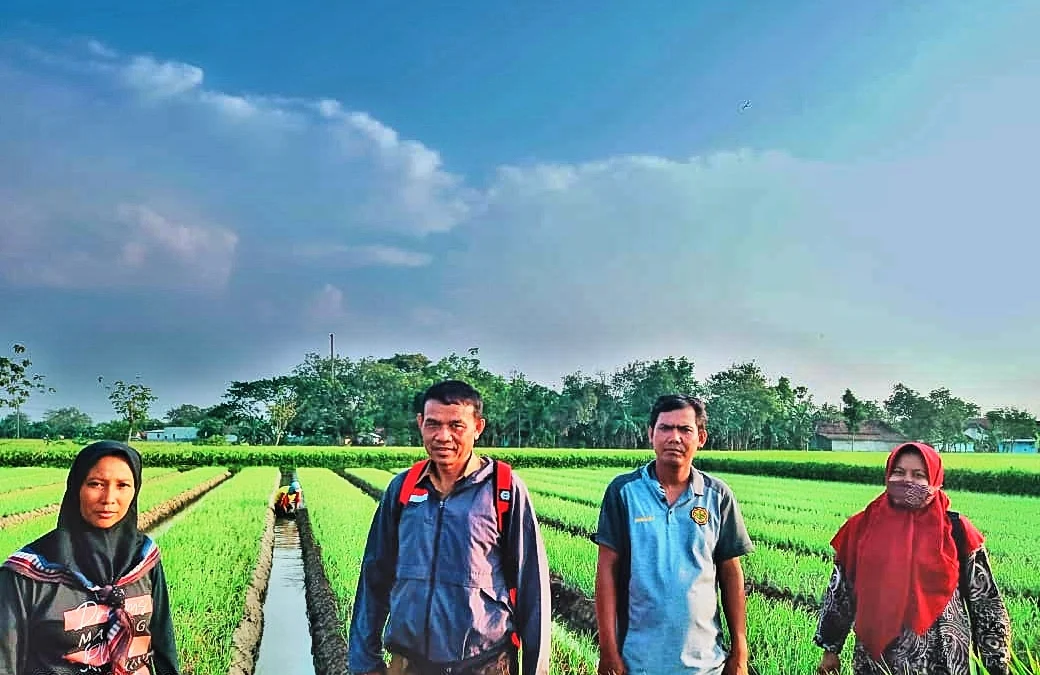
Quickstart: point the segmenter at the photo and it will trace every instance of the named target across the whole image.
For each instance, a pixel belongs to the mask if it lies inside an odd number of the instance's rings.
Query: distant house
[[[1018,454],[1038,454],[1037,440],[1034,437],[1029,439],[1017,439],[1005,441],[998,444],[998,452],[1004,452]]]
[[[354,439],[354,444],[361,446],[382,446],[386,444],[384,439],[381,434],[374,432],[362,432],[357,434]]]
[[[158,430],[151,430],[146,432],[146,440],[151,441],[177,441],[182,442],[195,440],[198,435],[198,427],[168,427]]]
[[[1020,438],[1018,439],[1008,439],[998,443],[998,452],[1004,452],[1018,454],[1038,453],[1037,438]],[[980,443],[990,431],[991,425],[990,421],[985,417],[968,420],[964,433],[975,444]],[[1040,420],[1037,425],[1040,426]]]
[[[854,435],[849,432],[847,425],[844,421],[834,422],[821,422],[817,424],[814,440],[814,447],[821,450],[842,451],[880,451],[889,452],[897,446],[910,440],[885,423],[875,420],[860,422],[858,430]]]

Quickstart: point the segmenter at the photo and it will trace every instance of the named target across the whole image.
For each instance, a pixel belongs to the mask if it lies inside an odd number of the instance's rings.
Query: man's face
[[[110,455],[102,457],[89,471],[79,491],[81,517],[91,526],[102,529],[108,529],[118,523],[126,516],[135,493],[134,475],[128,463],[122,458]]]
[[[654,427],[649,430],[649,440],[655,452],[658,464],[674,467],[690,466],[696,450],[703,446],[707,437],[706,430],[697,426],[696,411],[690,406],[678,410],[662,412],[659,416]]]
[[[475,414],[474,406],[468,403],[454,404],[445,404],[435,400],[430,400],[425,403],[423,412],[417,418],[427,453],[436,466],[449,471],[460,470],[471,454],[476,440],[485,427],[486,421]]]

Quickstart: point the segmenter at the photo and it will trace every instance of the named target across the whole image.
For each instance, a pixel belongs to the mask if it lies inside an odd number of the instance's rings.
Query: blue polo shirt
[[[727,656],[723,643],[716,563],[749,553],[753,547],[731,489],[719,479],[693,469],[687,490],[670,507],[651,463],[634,471],[614,478],[604,494],[595,541],[618,552],[621,564],[618,605],[618,639],[625,665],[631,675],[706,675],[721,672]]]

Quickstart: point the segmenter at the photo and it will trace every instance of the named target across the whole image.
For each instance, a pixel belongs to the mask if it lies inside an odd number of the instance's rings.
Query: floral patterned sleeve
[[[981,660],[990,675],[1006,675],[1009,671],[1010,625],[1009,616],[994,579],[988,560],[988,554],[984,547],[980,548],[969,556],[968,599],[967,603],[972,625],[972,637]]]
[[[814,639],[815,643],[827,652],[840,653],[853,624],[855,613],[855,600],[852,587],[841,565],[836,563],[822,601],[818,626]]]

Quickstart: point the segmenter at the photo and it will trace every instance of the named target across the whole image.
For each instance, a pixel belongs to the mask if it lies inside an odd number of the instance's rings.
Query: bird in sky
[[[750,100],[744,100],[741,109],[741,111],[748,109],[752,107],[751,104]]]

